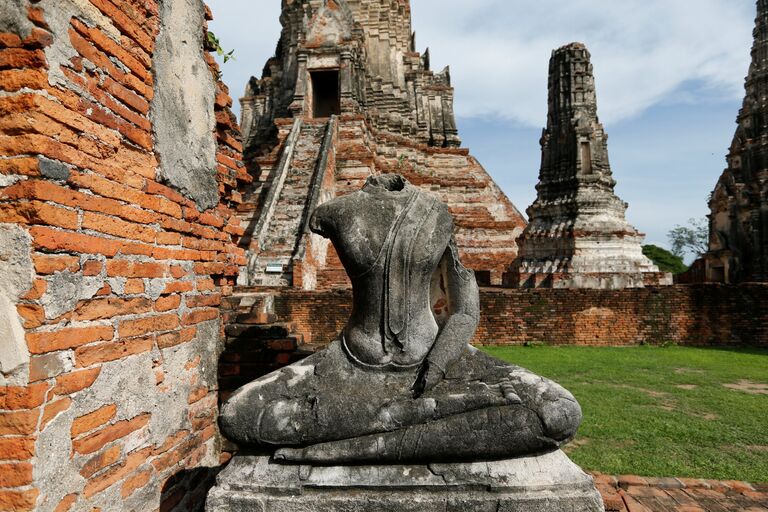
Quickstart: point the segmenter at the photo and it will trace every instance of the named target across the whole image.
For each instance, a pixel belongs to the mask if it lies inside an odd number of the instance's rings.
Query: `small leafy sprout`
[[[207,31],[207,46],[211,51],[215,51],[218,55],[223,57],[225,64],[231,60],[236,60],[234,56],[235,49],[228,52],[223,49],[220,43],[219,38],[211,31]]]

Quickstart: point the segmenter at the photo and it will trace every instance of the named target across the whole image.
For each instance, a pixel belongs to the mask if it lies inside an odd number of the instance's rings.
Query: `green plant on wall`
[[[228,51],[224,50],[220,43],[219,38],[211,31],[207,31],[207,49],[210,51],[214,51],[223,58],[225,64],[231,60],[236,60],[234,56],[235,49]]]

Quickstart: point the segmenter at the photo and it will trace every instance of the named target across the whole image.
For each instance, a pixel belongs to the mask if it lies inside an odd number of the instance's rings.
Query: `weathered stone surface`
[[[453,460],[482,460],[555,449],[572,438],[581,418],[579,406],[570,394],[555,383],[520,368],[503,363],[473,349],[468,349],[433,389],[414,399],[411,389],[419,374],[418,370],[393,372],[363,370],[349,361],[338,341],[322,352],[256,381],[235,394],[222,409],[221,422],[224,434],[241,445],[296,446],[276,452],[278,458],[321,463],[360,462],[387,462]]]
[[[752,61],[745,84],[746,94],[743,105],[738,115],[736,132],[727,157],[728,166],[721,176],[711,196],[710,203],[710,228],[709,251],[706,256],[706,280],[712,282],[731,283],[768,281],[768,173],[765,162],[768,157],[768,144],[766,137],[768,126],[762,119],[768,112],[768,1],[758,0],[756,25],[752,50]]]
[[[608,158],[607,137],[598,119],[594,77],[589,51],[580,43],[574,43],[554,51],[550,62],[548,123],[541,140],[542,160],[537,199],[528,210],[529,224],[519,239],[520,253],[512,267],[509,279],[511,285],[525,287],[586,288],[620,289],[642,287],[646,284],[672,284],[671,275],[662,274],[642,252],[643,235],[627,223],[625,216],[627,205],[614,194],[615,181],[612,176]]]
[[[60,162],[43,157],[39,157],[39,169],[42,176],[54,180],[65,180],[69,178],[70,172],[68,167]]]
[[[216,143],[211,134],[215,129],[214,102],[216,95],[216,85],[203,55],[203,41],[204,31],[200,28],[204,23],[205,8],[202,0],[165,0],[160,3],[161,26],[156,48],[153,56],[153,71],[155,79],[155,94],[151,104],[151,115],[156,152],[159,156],[161,177],[195,202],[200,211],[217,206],[219,198],[216,176]]]
[[[243,512],[248,511],[279,512],[312,511],[335,512],[347,511],[376,512],[496,512],[501,511],[514,512],[603,512],[602,501],[590,477],[584,473],[561,452],[557,451],[543,456],[490,462],[459,464],[348,466],[286,466],[275,463],[267,457],[238,455],[217,479],[218,485],[209,495],[206,507],[207,512]]]

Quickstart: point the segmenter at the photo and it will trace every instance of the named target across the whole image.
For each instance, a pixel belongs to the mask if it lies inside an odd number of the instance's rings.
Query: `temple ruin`
[[[553,51],[549,71],[549,109],[547,126],[541,138],[542,160],[537,199],[528,210],[529,224],[519,239],[520,251],[508,277],[509,285],[523,287],[585,288],[634,288],[652,284],[671,284],[671,276],[660,273],[657,267],[643,255],[641,246],[644,236],[625,220],[627,205],[614,194],[615,184],[608,159],[607,136],[598,118],[594,75],[589,52],[583,44],[574,43]]]
[[[746,95],[737,119],[737,129],[727,157],[728,166],[718,181],[710,200],[710,230],[709,251],[706,255],[706,281],[724,283],[755,282],[768,282],[768,0],[758,0],[752,59],[745,85]]]
[[[241,102],[245,160],[255,181],[239,210],[247,231],[241,245],[248,250],[248,263],[240,277],[240,285],[291,286],[309,290],[350,286],[332,246],[307,230],[308,215],[320,204],[336,196],[358,190],[369,175],[394,172],[404,175],[410,182],[437,194],[449,207],[456,220],[456,238],[465,263],[476,271],[481,284],[501,284],[503,273],[517,255],[516,239],[527,222],[469,151],[461,148],[453,110],[453,92],[448,68],[436,73],[430,69],[429,52],[416,53],[409,1],[337,0],[283,1],[281,20],[283,31],[274,57],[267,62],[261,79],[252,78]]]

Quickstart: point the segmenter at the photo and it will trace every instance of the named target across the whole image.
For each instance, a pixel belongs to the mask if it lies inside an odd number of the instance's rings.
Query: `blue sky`
[[[753,0],[543,0],[411,0],[418,50],[430,49],[434,70],[450,64],[460,133],[463,140],[522,212],[534,201],[540,161],[539,139],[546,120],[547,68],[551,50],[572,41],[585,42],[592,53],[597,85],[599,114],[609,136],[609,151],[619,197],[629,203],[628,220],[648,235],[647,242],[667,246],[666,233],[676,225],[707,214],[706,199],[725,166],[725,156],[735,128],[735,120],[743,95],[743,83],[748,67],[755,7]],[[280,0],[207,0],[216,18],[211,25],[226,49],[235,49],[236,61],[222,65],[223,76],[237,100],[250,76],[259,74],[278,41]]]

